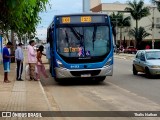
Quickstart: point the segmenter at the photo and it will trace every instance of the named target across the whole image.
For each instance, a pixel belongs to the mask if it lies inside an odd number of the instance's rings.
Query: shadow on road
[[[59,82],[56,82],[53,77],[51,77],[47,80],[45,79],[41,79],[41,81],[42,85],[47,87],[48,86],[58,86],[56,85],[61,86],[111,86],[109,84],[103,81],[104,82],[100,82],[96,80],[92,80],[88,78],[84,78],[78,79],[76,78],[59,80]]]
[[[71,78],[73,79],[65,79],[61,80],[56,84],[63,86],[80,86],[78,85],[83,86],[81,85],[86,86],[91,86],[95,85],[95,86],[100,85],[104,85],[107,86],[105,85],[109,86],[110,85],[104,82],[100,82],[96,80],[94,80],[87,78],[80,78],[82,79],[78,78],[80,79],[74,78],[75,79]]]
[[[145,74],[141,73],[141,74],[136,75],[147,79],[144,80],[160,80],[160,75],[148,76]]]

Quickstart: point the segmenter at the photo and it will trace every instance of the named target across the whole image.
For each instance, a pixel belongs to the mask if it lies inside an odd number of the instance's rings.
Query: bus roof
[[[51,23],[48,28],[48,29],[54,25],[54,18],[58,17],[71,16],[83,16],[81,15],[89,16],[87,15],[95,16],[93,15],[99,16],[103,16],[101,15],[105,16],[109,16],[105,13],[76,13],[72,14],[67,14],[55,15]]]
[[[55,15],[54,17],[69,16],[75,16],[88,15],[104,15],[109,16],[107,14],[103,13],[78,13],[76,14],[67,14]]]

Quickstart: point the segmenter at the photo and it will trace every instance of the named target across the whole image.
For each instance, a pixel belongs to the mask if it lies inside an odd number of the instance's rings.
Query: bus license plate
[[[81,77],[91,77],[91,74],[82,74]]]

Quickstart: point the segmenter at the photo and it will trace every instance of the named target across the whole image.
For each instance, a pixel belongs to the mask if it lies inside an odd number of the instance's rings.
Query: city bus
[[[109,16],[105,14],[99,14],[101,13],[93,14],[95,13],[91,13],[87,14],[78,14],[58,15],[54,16],[54,18],[52,22],[49,26],[47,30],[47,39],[50,43],[50,54],[51,56],[50,69],[51,74],[55,79],[57,81],[61,80],[59,79],[76,78],[90,78],[96,80],[101,81],[105,80],[106,76],[112,76],[113,72],[113,50],[114,52],[112,33],[112,29]]]

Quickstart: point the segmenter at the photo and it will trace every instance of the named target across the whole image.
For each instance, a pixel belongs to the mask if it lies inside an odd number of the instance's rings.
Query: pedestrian
[[[44,64],[42,62],[42,55],[46,55],[42,53],[44,49],[44,48],[41,44],[41,47],[40,45],[37,51],[37,66],[36,64],[37,68],[38,74],[36,74],[36,79],[39,80],[40,80],[40,73],[42,73],[47,79],[48,77],[48,76],[46,72]]]
[[[30,75],[30,80],[36,80],[35,77],[35,66],[37,61],[36,58],[36,52],[34,48],[35,42],[36,41],[32,40],[28,43],[30,44],[27,46],[28,54],[28,60]]]
[[[47,43],[45,47],[46,49],[46,58],[48,59],[49,65],[50,63],[50,57],[51,59],[50,54],[50,44],[48,39],[47,42]]]
[[[11,56],[8,49],[12,47],[13,44],[10,42],[6,43],[8,44],[3,48],[3,60],[4,74],[4,81],[5,83],[9,83],[12,82],[8,80],[8,72],[10,72],[10,64],[11,60],[10,59],[15,57],[13,56]]]
[[[20,43],[19,43],[16,50],[15,51],[15,57],[17,64],[17,71],[16,80],[21,81],[23,81],[21,77],[22,76],[23,68],[24,53],[23,55],[22,45],[24,44]]]

